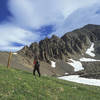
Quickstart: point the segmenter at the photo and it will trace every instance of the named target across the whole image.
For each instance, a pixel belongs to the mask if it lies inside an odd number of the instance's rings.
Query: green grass
[[[100,87],[89,86],[85,85],[79,84],[74,83],[61,80],[52,77],[48,77],[42,76],[40,79],[39,77],[35,78],[32,74],[24,71],[13,69],[12,68],[8,69],[5,67],[0,66],[0,100],[100,100]]]

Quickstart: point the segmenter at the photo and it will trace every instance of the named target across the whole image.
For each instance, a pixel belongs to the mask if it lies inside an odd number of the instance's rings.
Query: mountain
[[[78,74],[82,76],[83,77],[90,77],[100,78],[100,64],[99,59],[100,61],[100,25],[95,25],[89,24],[79,29],[77,29],[71,32],[66,33],[65,35],[60,38],[54,35],[50,38],[46,38],[38,43],[36,42],[32,43],[29,47],[27,46],[24,47],[24,48],[17,52],[18,54],[14,57],[19,60],[19,56],[21,58],[18,62],[19,65],[28,67],[31,66],[30,68],[32,68],[33,64],[33,60],[36,55],[39,59],[41,64],[41,73],[47,75],[61,76],[66,74],[70,75],[71,74]],[[55,63],[56,67],[52,67],[52,62]],[[17,66],[17,63],[16,65],[13,66]],[[20,65],[19,63],[20,62]],[[96,76],[98,77],[95,77]]]
[[[90,25],[87,25],[80,29],[75,30],[71,32],[67,33],[63,36],[60,38],[54,35],[50,38],[44,38],[46,39],[42,40],[38,43],[35,43],[37,42],[31,44],[30,47],[26,46],[21,50],[20,49],[19,54],[23,55],[27,55],[26,56],[31,58],[35,56],[38,56],[39,59],[45,61],[49,61],[51,59],[58,59],[65,60],[65,62],[68,58],[73,57],[79,56],[82,55],[87,48],[88,47],[91,45],[91,42],[94,42],[96,43],[96,53],[99,53],[99,49],[100,49],[98,44],[99,43],[100,40],[100,26],[98,25],[94,25],[88,24]],[[96,42],[98,42],[97,44]]]

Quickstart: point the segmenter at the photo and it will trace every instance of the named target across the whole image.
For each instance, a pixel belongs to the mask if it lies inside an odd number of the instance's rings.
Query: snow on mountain
[[[65,75],[68,75],[70,73],[65,73]]]
[[[70,62],[67,63],[74,67],[74,71],[79,71],[84,69],[81,62],[80,61],[72,60],[74,59],[69,59]]]
[[[51,67],[54,68],[56,67],[56,62],[52,61],[51,62]]]
[[[94,79],[82,78],[78,76],[80,75],[69,75],[71,76],[67,76],[59,77],[59,79],[61,79],[73,82],[85,84],[89,85],[100,86],[100,80],[98,79]]]
[[[17,55],[16,51],[15,53],[14,51],[13,55]]]
[[[91,57],[95,57],[95,54],[93,53],[94,51],[94,43],[92,43],[90,48],[87,49],[86,54],[90,55]]]
[[[98,60],[90,58],[80,58],[80,61],[83,62],[91,62],[100,61],[100,60]]]

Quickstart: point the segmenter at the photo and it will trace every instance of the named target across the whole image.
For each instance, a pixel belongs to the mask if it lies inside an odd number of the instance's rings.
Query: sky
[[[89,24],[96,24],[100,25],[100,0],[0,0],[0,51],[15,51],[13,52],[20,50],[23,46],[28,45],[28,46],[33,42],[38,42],[46,37],[51,37],[52,35],[56,35],[59,37],[63,36],[65,33],[84,26],[84,25]]]

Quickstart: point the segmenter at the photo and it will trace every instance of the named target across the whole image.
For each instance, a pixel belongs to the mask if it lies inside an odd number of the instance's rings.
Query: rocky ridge
[[[69,73],[66,75],[77,75],[77,74],[83,77],[87,77],[91,78],[92,77],[96,78],[96,74],[98,79],[100,76],[99,72],[100,74],[100,62],[81,62],[84,69],[85,70],[75,72],[74,69],[75,68],[67,63],[72,61],[69,59],[74,59],[74,61],[79,62],[79,59],[83,57],[90,58],[99,59],[100,61],[100,25],[95,25],[89,24],[85,26],[79,29],[77,29],[71,32],[66,33],[65,35],[60,38],[54,35],[50,38],[46,38],[38,43],[37,42],[33,43],[28,47],[29,46],[25,46],[22,50],[18,51],[19,54],[30,59],[35,57],[36,55],[41,60],[39,61],[45,62],[45,66],[47,62],[50,66],[50,62],[51,60],[56,62],[56,66],[58,66],[54,69],[51,68],[51,71],[52,69],[54,75],[58,76],[61,75],[65,75],[65,73]],[[94,43],[94,49],[96,50],[92,51],[95,53],[95,57],[92,57],[86,54],[86,50],[91,46],[91,43]],[[49,66],[48,68],[50,68]]]
[[[82,55],[83,53],[84,55],[85,50],[90,46],[91,42],[95,42],[100,41],[100,26],[98,25],[94,25],[88,24],[90,25],[87,25],[80,29],[75,30],[71,32],[67,33],[63,36],[60,38],[54,35],[50,38],[46,38],[43,40],[42,40],[38,43],[33,43],[28,47],[29,46],[25,46],[22,50],[21,49],[18,53],[22,55],[26,56],[30,58],[35,57],[33,56],[38,56],[38,58],[42,61],[47,61],[47,62],[52,59],[60,59],[66,61],[68,60],[68,58],[76,57],[77,55],[77,57]],[[98,46],[96,49],[96,50],[98,53],[100,48]]]

